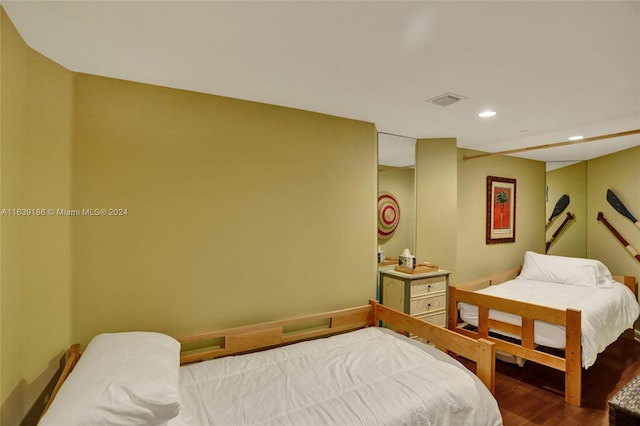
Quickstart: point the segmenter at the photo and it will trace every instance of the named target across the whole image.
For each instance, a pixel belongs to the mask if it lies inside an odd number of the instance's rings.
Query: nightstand
[[[409,274],[391,270],[381,270],[380,303],[435,325],[446,327],[447,323],[449,271],[445,270],[416,274]]]

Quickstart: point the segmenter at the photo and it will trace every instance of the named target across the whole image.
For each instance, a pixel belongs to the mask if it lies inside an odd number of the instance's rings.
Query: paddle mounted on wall
[[[607,200],[612,207],[622,215],[628,219],[636,225],[640,230],[640,223],[631,213],[617,196],[611,189],[607,189]]]
[[[602,222],[613,234],[618,240],[625,248],[636,260],[640,261],[640,255],[619,233],[611,224],[607,221],[602,212],[598,212],[597,220]]]
[[[546,242],[545,253],[547,253],[549,249],[550,246],[553,242],[567,225],[568,225],[571,220],[575,218],[575,217],[571,212],[567,212],[567,216],[562,223],[558,228],[552,235],[549,241]]]
[[[548,227],[549,225],[553,220],[553,219],[559,215],[566,209],[570,202],[570,198],[567,194],[563,194],[558,200],[545,226]]]

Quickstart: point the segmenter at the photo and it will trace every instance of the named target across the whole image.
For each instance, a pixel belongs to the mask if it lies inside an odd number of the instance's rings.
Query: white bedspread
[[[528,280],[520,278],[480,290],[477,292],[515,300],[562,309],[571,308],[581,310],[582,348],[582,366],[587,368],[594,364],[598,353],[602,352],[606,347],[617,339],[624,330],[632,327],[640,312],[637,300],[631,291],[625,286],[616,282],[610,287],[590,287]],[[535,325],[534,340],[537,344],[557,348],[565,348],[565,328],[557,325],[536,321]],[[477,326],[477,306],[459,303],[460,315],[464,322]],[[489,316],[494,319],[521,325],[520,316],[490,310]]]
[[[361,425],[409,424],[414,425],[502,425],[501,416],[495,399],[481,382],[463,366],[440,351],[379,328],[372,327],[345,334],[245,355],[224,358],[185,366],[180,369],[180,386],[183,408],[179,416],[171,421],[170,425]]]

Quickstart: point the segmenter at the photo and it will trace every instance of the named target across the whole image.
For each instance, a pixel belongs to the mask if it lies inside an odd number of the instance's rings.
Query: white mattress
[[[485,294],[562,309],[571,308],[581,310],[582,348],[582,366],[587,368],[594,364],[598,353],[602,352],[606,347],[617,339],[624,330],[632,327],[640,312],[637,300],[631,291],[625,286],[619,283],[614,283],[609,287],[592,287],[536,281],[519,278],[498,285],[494,285],[478,291]],[[540,345],[556,348],[565,348],[565,330],[562,326],[535,321],[534,342]],[[478,307],[459,302],[460,319],[477,327],[478,321]],[[511,314],[490,310],[490,318],[519,325],[521,324],[521,317]]]
[[[427,425],[501,425],[502,421],[496,401],[479,379],[456,361],[436,349],[380,328],[372,327],[341,335],[300,343],[271,350],[188,365],[180,368],[180,389],[183,407],[178,417],[168,423],[173,426],[178,425],[351,425],[398,424]]]

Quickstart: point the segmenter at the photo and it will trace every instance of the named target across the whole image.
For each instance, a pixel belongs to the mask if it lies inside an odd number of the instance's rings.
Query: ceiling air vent
[[[428,100],[426,101],[441,106],[447,106],[468,98],[454,93],[449,92],[444,94]]]

